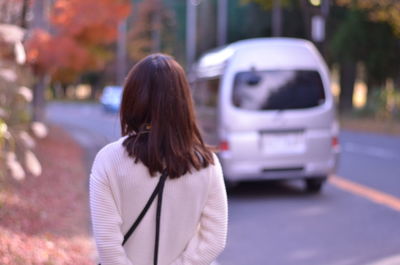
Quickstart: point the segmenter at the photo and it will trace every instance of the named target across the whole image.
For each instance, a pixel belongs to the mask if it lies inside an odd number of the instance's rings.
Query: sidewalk
[[[93,264],[94,247],[90,234],[88,199],[88,182],[87,169],[85,163],[85,153],[79,145],[69,137],[67,133],[59,128],[51,126],[48,138],[38,141],[36,151],[43,168],[43,174],[36,178],[29,175],[24,181],[19,182],[9,179],[0,184],[0,264],[25,265],[36,264],[61,265],[80,265]]]

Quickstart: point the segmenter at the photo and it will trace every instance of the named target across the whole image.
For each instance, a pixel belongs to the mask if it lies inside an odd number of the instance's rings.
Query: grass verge
[[[340,124],[342,129],[359,132],[363,132],[376,133],[392,135],[400,136],[400,121],[396,120],[384,119],[373,118],[367,117],[362,117],[340,116]]]

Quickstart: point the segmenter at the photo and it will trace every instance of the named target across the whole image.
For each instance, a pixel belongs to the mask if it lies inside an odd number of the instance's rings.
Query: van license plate
[[[262,137],[261,142],[262,148],[264,153],[269,154],[294,154],[303,153],[305,150],[305,141],[303,133],[264,133],[260,136]]]

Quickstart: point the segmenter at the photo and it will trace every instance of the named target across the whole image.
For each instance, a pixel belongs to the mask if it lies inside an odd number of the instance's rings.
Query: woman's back
[[[128,155],[123,145],[126,136],[106,146],[98,154],[93,165],[90,181],[90,189],[91,197],[90,204],[92,212],[93,229],[102,264],[121,264],[144,265],[152,264],[153,260],[155,237],[156,203],[152,205],[138,227],[124,246],[120,246],[124,236],[143,208],[157,184],[159,178],[150,176],[148,168],[141,161],[136,162]],[[205,168],[188,173],[178,178],[166,180],[162,205],[158,265],[181,264],[195,265],[200,264],[210,264],[222,250],[225,246],[227,221],[226,210],[226,196],[222,173],[217,157],[213,155],[214,163]]]
[[[93,165],[90,180],[90,200],[93,231],[102,265],[193,265],[210,264],[224,248],[227,234],[227,200],[221,167],[216,156],[204,142],[197,125],[190,89],[184,70],[171,56],[160,54],[153,54],[139,61],[130,71],[125,81],[120,112],[120,119],[122,138],[104,147],[98,154]],[[169,176],[163,189],[157,189],[157,202],[153,204],[129,239],[124,242],[124,236],[137,218],[160,180],[161,186],[165,178],[160,179],[161,171]],[[160,230],[157,234],[158,224],[160,219]],[[161,208],[161,220],[158,214]]]

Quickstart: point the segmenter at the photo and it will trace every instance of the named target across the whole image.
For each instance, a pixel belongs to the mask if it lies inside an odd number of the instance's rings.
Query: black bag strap
[[[160,178],[158,183],[150,197],[145,206],[135,221],[127,232],[124,236],[124,241],[123,239],[122,245],[124,245],[129,238],[136,229],[147,212],[152,204],[156,196],[158,195],[156,215],[156,232],[155,236],[154,259],[154,265],[157,265],[158,261],[159,238],[160,230],[160,224],[161,212],[162,200],[164,185],[168,175],[168,171],[164,170]]]
[[[161,209],[160,197],[162,197],[162,194],[164,186],[165,181],[167,177],[167,173],[165,170],[162,174],[158,183],[150,197],[145,206],[133,224],[130,228],[125,235],[122,244],[123,246],[129,238],[136,229],[139,224],[145,215],[152,204],[156,196],[159,195],[158,199],[157,212],[157,218],[156,223],[157,223],[158,218],[160,218],[158,211],[159,206]],[[155,224],[157,226],[160,224]],[[157,227],[156,226],[156,231],[157,231]]]
[[[165,171],[161,177],[160,178],[160,186],[158,196],[157,206],[156,215],[156,233],[155,238],[154,257],[154,265],[157,265],[158,263],[158,254],[159,244],[160,226],[161,212],[163,193],[165,181],[167,177],[167,172],[165,169]]]

